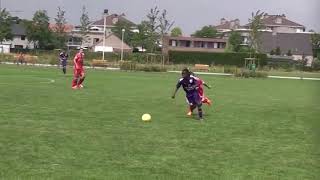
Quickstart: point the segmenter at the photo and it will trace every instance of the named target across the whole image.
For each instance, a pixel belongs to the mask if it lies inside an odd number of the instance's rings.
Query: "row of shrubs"
[[[155,64],[139,64],[135,62],[122,62],[124,63],[120,63],[120,68],[121,70],[132,71],[137,71],[154,72],[166,72],[167,70],[166,66]]]
[[[211,53],[203,52],[186,52],[170,51],[169,54],[169,61],[175,64],[185,63],[190,64],[196,64],[198,63],[203,64],[224,65],[234,65],[239,67],[243,67],[245,63],[245,58],[251,57],[255,56],[259,61],[259,65],[263,66],[267,64],[267,55],[265,54],[257,54],[253,55],[249,53],[228,53],[230,52],[222,53],[217,53],[209,52]]]

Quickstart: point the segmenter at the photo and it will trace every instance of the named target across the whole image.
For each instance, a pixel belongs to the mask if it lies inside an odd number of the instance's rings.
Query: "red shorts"
[[[85,76],[85,72],[83,68],[79,69],[74,69],[74,77],[76,78],[80,77],[84,77]]]

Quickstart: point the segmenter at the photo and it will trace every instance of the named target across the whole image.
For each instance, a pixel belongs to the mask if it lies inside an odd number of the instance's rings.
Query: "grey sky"
[[[81,6],[86,5],[91,20],[99,19],[104,9],[109,9],[109,13],[125,13],[129,19],[136,23],[142,22],[150,8],[156,5],[163,9],[167,9],[171,19],[175,21],[175,26],[181,27],[184,33],[188,35],[192,33],[196,30],[205,25],[211,25],[219,23],[220,18],[224,17],[228,19],[240,18],[241,24],[247,23],[251,13],[260,9],[269,14],[286,14],[289,19],[304,25],[309,29],[313,29],[320,32],[320,13],[319,9],[320,5],[320,0],[221,0],[148,0],[0,0],[2,3],[2,7],[6,8],[11,11],[19,10],[24,11],[19,13],[11,13],[24,18],[31,19],[33,14],[37,10],[42,9],[47,10],[52,21],[55,16],[57,7],[60,6],[67,11],[66,17],[69,23],[74,24],[79,24],[79,18],[81,14]]]

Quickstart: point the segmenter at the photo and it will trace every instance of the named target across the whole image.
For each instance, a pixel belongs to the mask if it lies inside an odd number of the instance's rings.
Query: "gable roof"
[[[19,24],[15,23],[11,25],[11,31],[13,35],[17,35],[22,36],[26,35],[26,28],[24,24],[20,23]]]
[[[134,25],[136,24],[131,21],[127,19],[126,19],[124,14],[120,15],[116,14],[111,14],[106,17],[106,26],[114,26],[118,21],[125,22],[132,25],[132,26],[136,26]],[[103,26],[104,24],[104,18],[100,18],[102,19],[96,21],[91,24],[91,26]]]
[[[279,33],[275,34],[271,32],[263,32],[260,37],[261,43],[260,50],[265,53],[270,53],[270,51],[277,48],[278,47],[280,47],[282,53],[284,54],[288,52],[288,50],[291,50],[292,54],[295,55],[313,55],[312,51],[311,36],[310,34],[302,33]]]
[[[115,35],[113,34],[111,34],[107,36],[105,40],[105,46],[107,46],[111,47],[115,49],[121,49],[122,45],[122,40]],[[132,48],[124,42],[123,43],[123,49],[130,50],[132,50]],[[103,46],[103,39],[93,45],[92,47],[97,46]]]
[[[263,19],[262,18],[262,23],[266,26],[282,26],[297,27],[304,28],[306,27],[300,24],[287,19],[285,15],[265,15]],[[277,23],[277,19],[279,19],[282,21],[278,23]],[[250,22],[249,24],[244,25],[247,27],[251,26],[250,25]]]

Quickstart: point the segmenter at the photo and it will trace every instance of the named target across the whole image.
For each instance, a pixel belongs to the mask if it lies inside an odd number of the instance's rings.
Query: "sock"
[[[78,82],[78,79],[76,78],[74,78],[72,82],[72,87],[77,86]]]
[[[84,77],[80,79],[78,83],[78,85],[82,84],[85,79],[85,77]]]
[[[66,74],[66,68],[63,68],[63,73]]]
[[[203,117],[202,107],[200,106],[198,106],[198,110],[199,118],[202,119]]]

